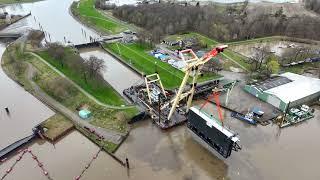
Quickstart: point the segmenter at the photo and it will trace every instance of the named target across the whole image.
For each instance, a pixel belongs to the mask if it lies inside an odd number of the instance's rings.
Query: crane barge
[[[225,127],[222,120],[220,107],[218,106],[220,122],[209,116],[196,107],[191,107],[194,96],[204,92],[209,92],[217,88],[219,84],[218,80],[210,83],[199,85],[197,83],[198,76],[203,65],[228,47],[226,44],[213,49],[200,58],[198,58],[192,49],[188,49],[180,51],[179,54],[182,60],[187,64],[183,70],[185,74],[183,79],[177,92],[167,91],[163,88],[161,80],[157,73],[145,76],[145,83],[141,85],[124,90],[124,94],[135,103],[145,108],[156,124],[162,129],[166,129],[183,123],[187,121],[188,130],[192,136],[197,141],[211,152],[217,151],[221,155],[226,158],[230,156],[232,150],[238,151],[241,147],[238,145],[239,139],[236,133]],[[217,92],[216,91],[213,95],[218,102]],[[190,76],[192,79],[191,84],[187,86]],[[230,92],[228,88],[227,92]]]

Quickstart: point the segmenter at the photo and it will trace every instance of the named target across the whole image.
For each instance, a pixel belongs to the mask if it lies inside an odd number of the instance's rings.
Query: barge
[[[171,107],[171,101],[175,95],[174,91],[170,90],[164,90],[165,92],[163,93],[162,89],[157,83],[153,83],[148,86],[150,93],[150,100],[147,94],[147,90],[146,84],[142,84],[135,86],[129,88],[124,90],[123,93],[131,102],[137,104],[141,110],[147,113],[152,118],[153,122],[157,125],[162,129],[167,129],[177,125],[181,125],[187,121],[185,101],[181,101],[180,106],[177,107],[169,120],[168,121],[168,117]],[[219,80],[214,80],[216,81],[212,81],[202,84],[198,84],[195,89],[194,98],[200,98],[211,92],[213,89],[219,85]],[[186,92],[188,89],[186,87]]]

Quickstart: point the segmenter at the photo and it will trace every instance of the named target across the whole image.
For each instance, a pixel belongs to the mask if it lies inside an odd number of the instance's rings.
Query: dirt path
[[[105,140],[116,144],[120,144],[124,138],[125,134],[102,128],[91,125],[89,122],[83,120],[76,114],[55,100],[50,96],[45,93],[33,80],[33,77],[36,71],[36,70],[32,65],[28,63],[28,67],[26,71],[26,75],[27,79],[30,83],[34,91],[34,95],[40,100],[57,111],[58,111],[67,117],[75,123],[81,126],[81,127],[85,127],[85,126],[91,129],[93,129],[99,134],[103,136],[104,136]]]

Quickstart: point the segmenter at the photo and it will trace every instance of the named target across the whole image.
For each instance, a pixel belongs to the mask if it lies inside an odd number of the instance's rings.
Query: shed
[[[79,111],[79,116],[83,119],[89,119],[87,118],[91,117],[91,112],[89,110],[85,109]]]

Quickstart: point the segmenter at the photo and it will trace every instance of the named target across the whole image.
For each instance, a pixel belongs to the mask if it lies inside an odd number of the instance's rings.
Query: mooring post
[[[10,112],[8,108],[9,107],[5,107],[6,113],[9,114]]]
[[[126,166],[128,170],[130,167],[128,158],[126,158]]]

